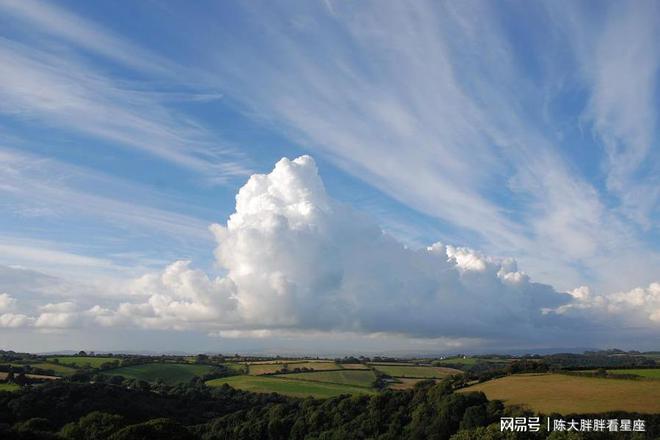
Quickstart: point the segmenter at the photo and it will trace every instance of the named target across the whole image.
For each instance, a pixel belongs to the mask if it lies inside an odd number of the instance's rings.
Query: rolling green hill
[[[149,382],[154,382],[161,378],[166,384],[172,384],[190,381],[194,377],[203,375],[211,372],[213,367],[208,365],[188,364],[160,363],[150,363],[116,368],[104,371],[105,375],[119,375],[128,378],[143,380]]]

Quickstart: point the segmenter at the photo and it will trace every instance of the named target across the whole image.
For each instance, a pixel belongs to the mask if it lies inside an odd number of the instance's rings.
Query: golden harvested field
[[[584,377],[555,374],[520,374],[501,378],[464,388],[459,392],[483,391],[489,399],[503,400],[506,405],[522,405],[528,407],[534,411],[547,414],[553,412],[564,414],[575,413],[595,413],[613,411],[624,411],[644,413],[660,413],[660,380],[628,380]]]

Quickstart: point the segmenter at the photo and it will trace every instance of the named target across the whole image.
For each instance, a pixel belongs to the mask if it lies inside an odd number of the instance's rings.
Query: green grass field
[[[334,371],[325,371],[298,373],[279,375],[276,377],[282,377],[288,379],[302,380],[307,381],[332,383],[346,385],[365,387],[370,388],[376,379],[376,375],[370,370],[338,370]]]
[[[0,391],[15,391],[21,388],[19,387],[21,386],[12,383],[0,383]]]
[[[337,396],[343,394],[374,394],[375,391],[367,388],[329,383],[287,379],[286,377],[259,376],[241,375],[216,379],[206,382],[207,386],[216,387],[221,386],[225,383],[235,388],[247,391],[262,393],[276,393],[296,397],[306,397],[325,398]]]
[[[482,391],[491,399],[503,400],[506,405],[523,405],[534,411],[547,414],[554,412],[563,414],[576,413],[595,413],[613,411],[624,411],[646,413],[660,413],[660,381],[648,380],[629,380],[585,377],[556,374],[518,374],[485,382],[461,390],[461,392]]]
[[[402,365],[389,365],[371,364],[372,367],[383,373],[393,377],[416,378],[442,378],[454,374],[461,374],[461,371],[449,368],[441,367],[416,366]]]
[[[183,382],[187,382],[196,376],[200,376],[210,372],[213,367],[208,365],[188,364],[150,363],[116,368],[104,371],[104,374],[111,375],[119,375],[128,378],[143,380],[149,382],[154,382],[161,378],[166,384],[174,384]]]
[[[241,363],[236,363],[229,362],[227,363],[221,364],[226,367],[231,371],[238,374],[244,374],[245,372],[246,365]]]
[[[656,379],[660,379],[660,368],[655,368],[653,369],[624,369],[620,370],[618,369],[608,370],[608,373],[617,374],[632,374],[637,375],[641,377]]]
[[[120,360],[118,358],[106,357],[84,356],[60,356],[56,357],[51,357],[46,360],[52,363],[56,358],[61,365],[75,366],[79,368],[89,366],[93,368],[99,368],[102,364],[116,360]]]

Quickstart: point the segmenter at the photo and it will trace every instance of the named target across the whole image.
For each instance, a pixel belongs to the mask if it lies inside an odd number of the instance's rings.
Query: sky
[[[562,347],[660,349],[660,147],[658,130],[660,47],[660,5],[656,2],[389,1],[115,2],[0,0],[0,348],[40,352],[65,350],[340,354],[485,352]]]

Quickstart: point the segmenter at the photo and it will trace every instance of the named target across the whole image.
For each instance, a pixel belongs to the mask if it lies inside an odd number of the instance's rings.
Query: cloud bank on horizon
[[[660,283],[610,295],[597,295],[584,286],[568,292],[558,292],[551,286],[533,282],[511,258],[493,258],[463,247],[435,243],[424,249],[412,249],[385,233],[370,217],[329,197],[312,157],[302,156],[294,160],[281,159],[270,174],[254,174],[237,194],[235,211],[224,225],[210,225],[218,246],[215,252],[217,263],[226,273],[212,278],[186,261],[176,261],[159,272],[148,273],[125,284],[125,300],[113,299],[114,304],[87,307],[73,299],[40,305],[32,315],[19,299],[7,293],[0,294],[0,326],[8,328],[32,327],[48,331],[78,327],[130,327],[152,329],[201,330],[223,337],[262,337],[284,332],[344,332],[362,334],[390,333],[416,338],[474,339],[488,343],[555,344],[570,336],[574,341],[582,335],[590,342],[594,332],[604,338],[633,326],[637,335],[660,330]],[[602,323],[607,323],[607,331],[603,333]]]

